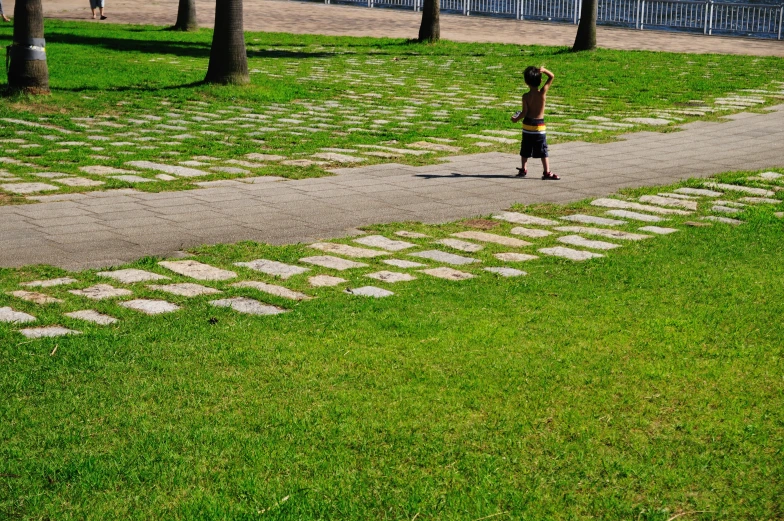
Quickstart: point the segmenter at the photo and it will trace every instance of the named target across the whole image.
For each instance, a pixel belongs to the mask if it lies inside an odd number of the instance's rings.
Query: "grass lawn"
[[[668,224],[680,232],[624,245],[583,264],[545,257],[523,264],[529,276],[507,279],[482,271],[504,247],[489,245],[476,255],[484,264],[459,268],[477,275],[469,281],[448,282],[409,270],[418,280],[386,286],[397,294],[378,300],[344,295],[340,288],[309,288],[302,274],[283,282],[232,265],[260,257],[291,263],[317,252],[302,245],[275,247],[251,243],[197,249],[194,259],[317,296],[300,304],[267,295],[261,299],[292,310],[279,316],[252,317],[208,306],[211,297],[165,298],[184,307],[173,314],[149,318],[106,301],[85,304],[60,287],[44,291],[67,301],[60,305],[37,306],[6,295],[22,281],[66,275],[60,270],[43,267],[0,270],[0,303],[37,315],[40,324],[57,323],[84,331],[81,336],[27,341],[8,324],[0,324],[0,518],[9,519],[577,519],[690,520],[771,520],[784,518],[784,352],[784,263],[784,223],[770,206],[748,206],[741,212],[742,226],[684,227],[693,216],[674,216]],[[62,313],[88,305],[122,320],[114,326],[92,326],[62,318]],[[392,239],[400,229],[424,232],[436,239],[467,228],[459,223],[434,226],[409,223],[374,228]],[[566,206],[539,206],[525,210],[543,217],[602,212],[584,202]],[[372,258],[369,267],[339,274],[353,287],[376,282],[362,276],[387,266]],[[131,265],[185,281],[147,258]],[[252,290],[231,288],[227,282],[209,284],[229,294],[260,298]],[[81,287],[107,280],[87,272],[76,275]],[[624,192],[624,198],[666,191],[666,186]],[[162,296],[134,283],[135,296]],[[547,236],[523,251],[557,243]],[[749,172],[724,175],[723,181],[740,181]],[[490,231],[506,235],[513,225],[506,223]],[[405,239],[430,249],[432,239]],[[713,203],[700,199],[701,214]],[[744,194],[728,193],[722,198],[737,200]],[[329,272],[313,266],[310,275]],[[634,232],[641,224],[619,227]]]
[[[567,48],[444,42],[434,45],[412,44],[402,40],[253,33],[246,34],[252,85],[241,89],[201,85],[208,63],[211,30],[185,34],[156,27],[103,25],[46,20],[47,55],[53,93],[50,97],[8,99],[0,105],[0,183],[48,182],[56,194],[128,187],[149,191],[186,189],[199,181],[265,175],[296,178],[325,175],[327,169],[347,163],[341,158],[313,157],[330,152],[357,158],[364,164],[391,162],[426,164],[450,154],[496,150],[516,152],[519,128],[508,121],[523,91],[522,71],[529,64],[547,65],[557,76],[548,101],[548,138],[555,142],[577,139],[606,140],[621,133],[641,129],[672,130],[672,124],[657,128],[628,118],[651,117],[677,123],[777,103],[784,99],[784,59],[601,50],[591,53],[569,53]],[[206,176],[161,178],[126,163],[145,161],[200,168]],[[96,165],[130,170],[138,179],[87,172],[81,169]],[[0,204],[31,202],[12,188],[0,186]],[[0,44],[10,43],[12,27],[0,25]],[[59,179],[37,175],[53,172],[73,177]],[[248,161],[247,153],[268,155]],[[433,144],[455,148],[432,151]]]

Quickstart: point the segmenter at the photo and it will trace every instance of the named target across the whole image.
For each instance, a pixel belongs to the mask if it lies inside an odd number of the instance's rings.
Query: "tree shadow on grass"
[[[113,51],[146,53],[159,55],[164,54],[173,55],[181,57],[205,58],[210,57],[211,43],[179,40],[155,40],[128,38],[114,38],[102,36],[89,36],[58,32],[51,32],[46,35],[47,45],[60,44],[79,45],[105,49]],[[322,52],[311,52],[278,50],[266,51],[248,51],[248,58],[291,58],[302,59],[321,58],[335,56],[340,53]],[[167,34],[176,34],[168,31]]]

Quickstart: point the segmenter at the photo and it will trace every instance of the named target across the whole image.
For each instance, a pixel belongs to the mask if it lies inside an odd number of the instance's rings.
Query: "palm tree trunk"
[[[596,50],[596,25],[598,5],[598,0],[582,0],[581,16],[575,40],[572,51]]]
[[[45,49],[43,15],[41,0],[17,0],[14,9],[14,21],[13,42],[9,51],[10,63],[8,71],[8,84],[11,91],[22,92],[33,94],[49,94],[49,80]]]
[[[419,32],[418,41],[423,42],[425,41],[433,43],[440,40],[440,0],[424,0],[422,10],[422,18]]]
[[[215,26],[208,69],[205,81],[209,83],[234,84],[249,84],[249,76],[243,28],[243,7],[242,0],[216,0]]]
[[[179,0],[177,21],[171,29],[185,31],[195,31],[199,29],[196,14],[196,7],[195,0]]]

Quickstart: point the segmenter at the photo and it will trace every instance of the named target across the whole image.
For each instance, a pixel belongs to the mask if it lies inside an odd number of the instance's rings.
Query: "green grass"
[[[487,130],[517,130],[509,121],[523,91],[522,70],[529,64],[547,65],[557,76],[549,99],[548,120],[551,142],[578,139],[601,142],[626,131],[657,127],[633,126],[571,136],[552,132],[577,133],[590,117],[608,118],[610,124],[623,124],[624,117],[665,115],[689,121],[697,117],[676,112],[693,109],[696,100],[717,111],[706,118],[738,110],[712,104],[716,98],[733,94],[748,95],[742,89],[766,90],[765,104],[780,103],[784,69],[782,58],[598,50],[594,53],[569,53],[567,48],[442,42],[437,45],[417,45],[402,40],[259,33],[246,34],[252,85],[240,89],[202,85],[208,61],[211,32],[185,33],[166,31],[158,27],[103,25],[46,20],[47,53],[53,94],[49,97],[8,99],[0,107],[0,116],[60,126],[76,133],[50,140],[43,137],[57,132],[5,124],[0,129],[0,140],[25,139],[22,145],[0,141],[0,154],[47,169],[107,182],[99,188],[60,188],[60,193],[130,187],[148,191],[176,190],[194,187],[192,178],[136,184],[82,173],[78,167],[93,164],[121,167],[131,159],[175,163],[203,154],[223,161],[252,152],[276,153],[291,159],[308,158],[325,146],[358,150],[357,145],[403,146],[425,139],[447,139],[467,153],[494,150],[517,152],[516,144],[491,143],[489,147],[476,146],[477,139],[463,136]],[[185,131],[167,129],[156,134],[158,121],[138,122],[143,115],[163,118],[162,123],[193,116],[183,111],[200,110],[227,117],[240,116],[243,109],[265,115],[269,119],[221,125],[191,120],[187,128],[194,138],[174,139]],[[252,174],[298,178],[325,175],[329,165],[301,167],[272,162]],[[366,164],[395,161],[411,164],[431,164],[448,152],[398,158],[366,157]],[[98,133],[113,142],[135,141],[139,136],[155,139],[150,150],[86,139],[92,133]],[[31,166],[3,164],[2,168],[27,181],[38,181]],[[279,118],[294,115],[304,123],[280,125],[280,132],[257,131]],[[105,150],[95,152],[84,146],[61,146],[57,141],[82,141]],[[28,200],[0,192],[0,204],[20,203]],[[0,44],[10,43],[11,26],[1,26]],[[198,181],[238,177],[234,174],[214,173]],[[324,124],[314,132],[296,128]]]
[[[524,264],[529,276],[505,280],[469,266],[476,278],[455,284],[420,275],[417,281],[389,286],[397,295],[379,301],[350,297],[335,288],[307,289],[316,299],[300,303],[260,297],[292,310],[283,316],[254,318],[207,306],[207,298],[165,298],[184,305],[176,314],[150,318],[102,301],[93,307],[122,319],[116,326],[100,327],[64,320],[60,311],[85,308],[62,288],[44,291],[68,299],[62,306],[34,306],[5,295],[21,281],[64,273],[47,267],[0,270],[0,303],[38,315],[40,324],[58,323],[84,331],[80,337],[28,341],[0,323],[0,507],[0,517],[11,519],[482,519],[667,519],[751,520],[784,518],[784,386],[782,361],[784,298],[784,222],[767,206],[745,210],[743,226],[683,227],[694,216],[673,218],[679,233],[629,244],[589,263],[575,263],[548,258]],[[194,250],[197,259],[262,281],[272,279],[231,266],[233,262],[263,257],[292,263],[310,250],[301,245],[280,247],[242,243]],[[464,228],[459,223],[431,226],[408,223],[373,227],[386,234],[405,227],[439,237]],[[583,203],[535,208],[539,216],[602,212]],[[384,265],[370,260],[371,267],[342,275],[353,285],[377,283],[361,276]],[[172,276],[147,258],[132,265]],[[92,271],[77,275],[82,287],[99,281]],[[489,245],[477,255],[490,265],[497,249]],[[231,295],[261,295],[208,282]],[[666,190],[649,187],[622,193],[627,197]],[[305,290],[304,275],[282,284]],[[722,181],[740,181],[748,172],[723,175]],[[134,293],[160,297],[136,283]],[[554,243],[548,237],[523,252]]]

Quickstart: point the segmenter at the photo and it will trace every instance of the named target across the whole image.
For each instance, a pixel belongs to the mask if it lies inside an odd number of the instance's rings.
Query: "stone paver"
[[[640,228],[639,227],[639,231],[647,232],[659,235],[666,235],[680,231],[676,228],[672,228],[653,226],[645,226]]]
[[[118,322],[118,319],[108,315],[100,313],[94,310],[81,310],[79,311],[65,313],[64,316],[93,323],[100,325],[110,325]]]
[[[575,261],[583,261],[594,258],[603,257],[603,255],[591,252],[564,247],[551,247],[549,248],[544,248],[537,250],[540,252],[549,255],[564,258]]]
[[[312,287],[333,287],[347,282],[347,280],[342,278],[326,275],[318,275],[307,278],[309,283]]]
[[[255,315],[276,315],[288,312],[288,310],[275,306],[264,304],[256,300],[244,297],[233,297],[235,298],[221,299],[210,301],[209,304],[215,307],[225,307],[230,308],[240,313]]]
[[[727,191],[741,192],[755,196],[764,197],[772,197],[776,194],[773,191],[760,188],[756,188],[736,185],[721,183],[707,182],[703,185],[709,188],[717,189]]]
[[[421,272],[437,278],[448,280],[459,281],[475,278],[473,274],[446,267],[438,267],[429,269],[421,270]]]
[[[37,304],[45,304],[62,303],[62,300],[39,292],[34,292],[22,290],[18,290],[7,293],[17,298],[23,300]]]
[[[132,291],[122,288],[116,288],[110,285],[104,284],[98,284],[90,287],[78,290],[68,290],[71,294],[88,298],[94,300],[102,300],[106,299],[132,295]]]
[[[573,214],[575,215],[564,216],[559,219],[564,220],[586,224],[593,224],[607,226],[617,226],[625,224],[626,221],[605,218],[596,216],[580,214]]]
[[[547,230],[526,228],[524,227],[515,227],[510,230],[510,233],[531,238],[539,238],[546,237],[552,235],[552,232]]]
[[[73,330],[60,326],[44,326],[46,327],[28,328],[19,330],[20,333],[26,337],[31,339],[48,338],[72,335],[79,335],[81,332]]]
[[[665,215],[689,215],[691,212],[683,210],[672,209],[626,201],[610,198],[600,198],[592,201],[590,205],[606,208],[610,208],[630,210],[646,212]]]
[[[528,274],[523,271],[512,268],[504,267],[484,267],[485,271],[491,272],[499,275],[505,277],[511,277],[524,276]]]
[[[400,251],[417,246],[415,244],[403,241],[392,240],[380,235],[371,235],[369,236],[361,237],[357,239],[354,239],[354,242],[367,246],[379,248],[389,251]]]
[[[368,274],[365,276],[384,282],[391,283],[411,281],[416,280],[416,277],[409,274],[389,271],[381,271]]]
[[[207,287],[196,283],[173,283],[175,284],[155,285],[147,285],[148,288],[156,291],[160,291],[175,295],[187,297],[195,297],[203,295],[212,295],[221,293],[221,291],[214,288]]]
[[[377,298],[381,298],[388,297],[394,295],[394,293],[388,290],[380,288],[373,286],[363,286],[365,287],[354,288],[345,290],[346,293],[353,295]]]
[[[169,277],[139,269],[122,269],[122,270],[99,272],[96,274],[99,276],[110,278],[122,283],[129,284],[141,282],[160,280],[168,280]]]
[[[311,248],[320,250],[328,253],[332,253],[346,256],[354,258],[374,258],[380,256],[388,255],[389,253],[385,251],[372,250],[365,248],[360,248],[338,243],[326,243],[320,242],[309,245]]]
[[[501,220],[513,223],[520,224],[546,226],[551,226],[559,224],[552,220],[535,216],[514,212],[503,212],[492,216],[495,219]]]
[[[494,253],[494,257],[499,260],[506,262],[525,262],[533,260],[540,258],[535,255],[518,253],[510,252]]]
[[[27,323],[36,321],[35,317],[26,313],[13,310],[12,307],[0,307],[0,322],[9,323]]]
[[[685,188],[679,188],[675,190],[676,193],[681,194],[697,196],[710,197],[718,197],[724,194],[713,190],[694,188],[683,187]]]
[[[589,240],[577,235],[560,236],[557,240],[562,243],[591,249],[608,250],[620,247],[620,245],[603,241]]]
[[[480,262],[478,259],[445,252],[438,250],[429,250],[421,252],[413,253],[408,255],[431,260],[442,263],[456,265],[465,265]]]
[[[298,266],[291,265],[276,261],[262,259],[258,259],[248,262],[238,262],[233,265],[237,266],[246,267],[253,270],[278,277],[285,280],[293,276],[308,272],[311,269]]]
[[[636,241],[651,238],[650,235],[639,234],[617,230],[578,226],[564,226],[555,228],[556,230],[564,232],[592,235],[615,239]]]
[[[78,282],[76,279],[69,277],[64,277],[60,278],[45,280],[39,280],[22,283],[19,285],[26,287],[40,287],[44,288],[49,287],[54,287],[64,285],[69,285]]]
[[[272,295],[297,301],[309,300],[309,299],[313,298],[305,294],[280,286],[257,281],[243,281],[231,285],[232,287],[239,288],[249,288]]]
[[[625,210],[612,210],[605,212],[609,215],[620,217],[626,219],[639,221],[646,222],[660,222],[665,221],[668,219],[652,215],[646,214]]]
[[[735,225],[739,225],[743,223],[743,221],[731,218],[718,216],[706,216],[701,218],[704,220],[716,222],[726,224]]]
[[[155,315],[169,313],[179,310],[179,306],[162,300],[148,299],[136,299],[122,302],[118,305],[141,312],[148,315]]]
[[[442,245],[460,251],[468,253],[474,253],[482,250],[483,246],[477,244],[464,241],[457,239],[444,238],[434,241],[434,244]]]
[[[463,239],[469,239],[511,247],[515,248],[519,248],[532,245],[531,243],[523,240],[513,238],[485,232],[475,231],[465,231],[452,234],[455,237]]]
[[[368,266],[367,264],[331,256],[324,255],[326,256],[316,256],[301,258],[300,261],[306,263],[328,268],[343,271],[350,269],[359,268]]]
[[[427,265],[417,262],[399,259],[383,259],[382,262],[388,265],[394,266],[400,268],[408,269],[413,268],[425,267]]]
[[[181,275],[199,280],[210,281],[219,281],[232,279],[237,276],[235,272],[214,267],[206,264],[191,260],[184,260],[180,261],[165,261],[159,262],[159,265]]]

